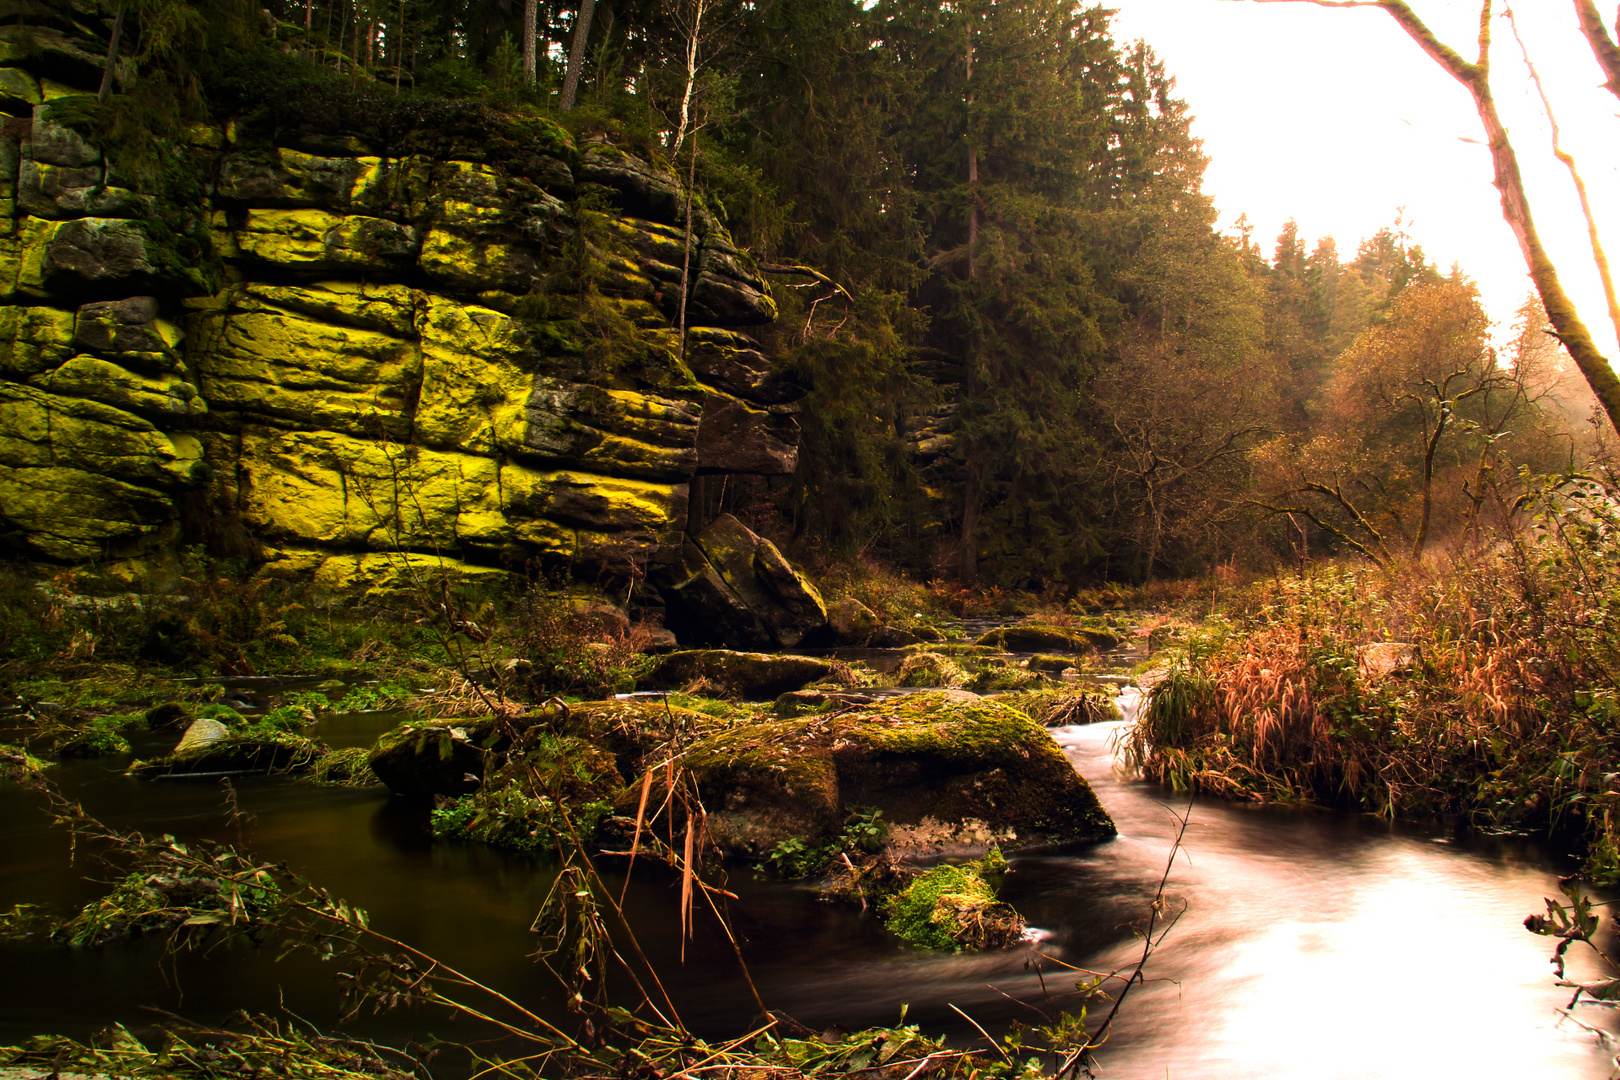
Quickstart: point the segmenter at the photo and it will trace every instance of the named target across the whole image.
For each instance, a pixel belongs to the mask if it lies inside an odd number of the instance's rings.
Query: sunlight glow
[[[1335,236],[1342,257],[1352,256],[1359,241],[1400,218],[1405,232],[1445,271],[1455,262],[1477,282],[1491,316],[1504,325],[1532,287],[1516,244],[1502,217],[1480,124],[1467,92],[1434,64],[1383,11],[1242,0],[1115,0],[1117,36],[1144,39],[1163,59],[1196,117],[1194,130],[1211,159],[1204,188],[1215,199],[1225,231],[1246,213],[1267,256],[1284,221],[1295,217],[1308,246],[1320,235]],[[1611,357],[1619,357],[1573,186],[1551,153],[1549,130],[1499,2],[1493,28],[1493,88],[1520,160],[1542,237],[1593,335]],[[1620,249],[1620,102],[1600,87],[1602,75],[1578,29],[1571,4],[1521,0],[1514,11],[1563,129],[1564,143],[1583,172],[1609,246]],[[1442,39],[1467,59],[1476,58],[1478,0],[1413,0],[1412,7]]]

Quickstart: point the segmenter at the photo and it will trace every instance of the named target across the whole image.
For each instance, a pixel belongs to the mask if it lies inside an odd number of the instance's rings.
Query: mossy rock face
[[[671,653],[662,659],[649,677],[654,684],[666,687],[680,687],[702,679],[718,692],[734,694],[747,700],[770,700],[791,690],[797,690],[828,677],[832,671],[831,662],[822,658],[719,650],[684,650]]]
[[[1121,640],[1117,635],[1103,631],[1034,624],[1020,624],[990,631],[977,640],[976,644],[1000,649],[1011,652],[1051,652],[1062,651],[1077,653],[1115,648]]]
[[[60,30],[1,28],[0,108],[31,119],[30,138],[0,141],[0,440],[0,538],[10,549],[64,563],[153,557],[224,506],[253,548],[278,555],[271,573],[373,591],[388,574],[376,556],[405,547],[404,560],[446,554],[456,566],[492,570],[536,556],[580,565],[680,563],[690,480],[701,470],[792,471],[798,432],[789,402],[804,392],[742,328],[776,317],[767,283],[677,172],[599,141],[580,149],[555,121],[466,104],[382,139],[376,129],[304,131],[243,120],[226,129],[198,126],[186,138],[175,188],[122,175],[119,153],[85,137],[84,106],[99,85],[101,63],[82,27],[66,21]],[[791,646],[826,623],[815,589],[763,541],[748,568],[774,612],[722,642],[737,647]],[[682,261],[690,257],[689,364],[675,324]],[[578,187],[594,188],[587,212],[568,202]],[[712,566],[708,574],[734,602],[736,587]],[[683,226],[689,201],[696,214],[691,246]]]
[[[1045,730],[1021,712],[971,694],[948,691],[904,696],[849,713],[737,723],[701,738],[681,762],[697,779],[710,812],[709,833],[723,848],[759,857],[783,840],[799,838],[818,843],[835,835],[851,808],[877,807],[898,836],[929,834],[935,843],[961,826],[1010,848],[1106,839],[1116,831],[1109,816]]]
[[[484,774],[487,751],[503,749],[509,741],[493,719],[435,720],[407,722],[380,737],[367,757],[372,771],[395,794],[421,798],[437,795],[460,795],[476,790]]]

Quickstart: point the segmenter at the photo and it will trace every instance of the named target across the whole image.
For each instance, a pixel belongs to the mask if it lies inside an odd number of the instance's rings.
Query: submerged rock
[[[827,678],[832,672],[832,663],[822,658],[719,650],[685,650],[671,653],[664,657],[649,678],[655,684],[667,687],[685,686],[701,678],[717,692],[733,694],[747,700],[767,700]]]
[[[1115,834],[1111,819],[1048,733],[1025,714],[997,702],[963,692],[942,691],[895,698],[849,713],[793,719],[765,718],[735,724],[700,737],[681,762],[698,782],[708,814],[708,834],[725,851],[759,857],[790,838],[816,844],[836,835],[852,808],[876,807],[890,824],[890,845],[898,850],[940,852],[982,850],[997,842],[1005,848],[1095,841]]]

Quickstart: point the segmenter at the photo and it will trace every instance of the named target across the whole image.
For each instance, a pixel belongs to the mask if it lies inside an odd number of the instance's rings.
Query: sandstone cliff
[[[690,329],[683,358],[677,326],[688,197],[678,176],[606,142],[577,142],[545,118],[484,115],[482,134],[417,128],[401,134],[317,129],[259,113],[193,129],[157,181],[123,176],[116,148],[99,146],[72,122],[98,79],[93,43],[39,30],[0,43],[0,263],[0,538],[14,552],[57,563],[154,559],[189,539],[231,536],[269,571],[337,586],[384,586],[408,559],[490,573],[540,555],[587,566],[686,567],[703,555],[686,539],[688,483],[700,472],[785,473],[797,462],[796,386],[778,378],[749,330],[770,323],[776,310],[759,273],[697,196],[692,202]]]

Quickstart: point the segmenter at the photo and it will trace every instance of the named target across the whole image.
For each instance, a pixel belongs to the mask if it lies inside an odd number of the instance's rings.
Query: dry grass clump
[[[1565,487],[1529,534],[1493,552],[1451,565],[1356,569],[1317,566],[1249,588],[1233,621],[1213,619],[1167,676],[1154,687],[1139,722],[1121,738],[1125,760],[1155,780],[1235,797],[1310,801],[1394,816],[1463,812],[1487,828],[1547,830],[1588,840],[1593,873],[1620,879],[1620,517],[1609,499],[1573,498]]]

